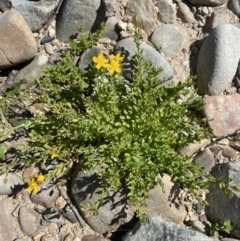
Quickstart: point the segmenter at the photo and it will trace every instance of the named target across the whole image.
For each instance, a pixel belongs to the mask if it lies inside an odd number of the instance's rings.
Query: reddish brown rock
[[[239,94],[235,94],[233,95],[210,96],[205,96],[203,99],[204,103],[205,103],[204,107],[204,111],[206,118],[207,116],[209,126],[212,130],[215,137],[220,137],[234,132],[239,129],[240,129],[240,96]]]

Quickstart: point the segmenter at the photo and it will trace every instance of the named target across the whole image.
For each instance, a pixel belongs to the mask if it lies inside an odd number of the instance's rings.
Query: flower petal
[[[31,193],[33,189],[33,188],[34,187],[30,186],[25,190],[30,193]]]
[[[41,174],[39,174],[37,178],[37,182],[40,183],[42,183],[45,179],[45,177]]]
[[[38,193],[39,189],[38,185],[36,183],[33,188],[33,191],[36,195]]]

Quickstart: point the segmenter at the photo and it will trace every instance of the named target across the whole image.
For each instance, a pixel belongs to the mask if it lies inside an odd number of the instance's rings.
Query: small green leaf
[[[1,144],[0,147],[0,158],[1,160],[5,159],[5,153],[7,149],[7,146],[5,144]]]

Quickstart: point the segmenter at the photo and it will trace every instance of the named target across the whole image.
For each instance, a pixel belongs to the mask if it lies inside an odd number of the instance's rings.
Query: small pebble
[[[51,55],[53,54],[53,48],[51,44],[52,43],[45,43],[44,46],[46,52]]]
[[[48,209],[46,209],[43,213],[43,217],[45,221],[52,223],[56,223],[60,222],[60,215],[57,211],[52,208]]]
[[[54,37],[46,36],[42,38],[40,44],[42,45],[46,43],[51,43],[55,38]]]
[[[54,29],[52,28],[51,28],[48,33],[49,36],[53,38],[56,34]]]

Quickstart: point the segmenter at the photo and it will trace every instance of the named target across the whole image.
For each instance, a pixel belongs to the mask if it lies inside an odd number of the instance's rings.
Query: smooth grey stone
[[[17,221],[12,214],[15,211],[13,210],[17,207],[14,204],[15,200],[7,198],[6,198],[0,201],[0,211],[1,209],[0,216],[0,221],[1,219],[0,228],[0,240],[3,241],[8,241],[15,240],[17,237],[18,236],[15,230],[19,229],[19,225]]]
[[[228,3],[227,7],[235,14],[239,17],[240,15],[240,0],[229,0]]]
[[[41,54],[37,54],[33,61],[25,67],[20,70],[15,77],[14,80],[15,83],[19,83],[19,82],[24,79],[28,82],[21,84],[21,89],[24,90],[31,86],[35,84],[36,77],[37,78],[39,78],[43,76],[44,70],[47,66],[48,60],[48,58],[46,54],[40,53]]]
[[[51,45],[52,44],[48,42],[44,44],[45,51],[49,54],[52,55],[53,53],[53,46]]]
[[[196,18],[195,20],[194,15],[191,11],[187,4],[183,2],[179,2],[178,5],[179,8],[178,9],[177,13],[178,17],[183,21],[181,22],[188,23],[192,23],[196,22]]]
[[[49,0],[41,1],[37,2],[37,1],[16,0],[11,0],[13,9],[16,9],[23,17],[32,31],[35,32],[39,31],[47,21],[52,15],[60,2],[60,0],[53,0],[55,1]]]
[[[47,226],[51,225],[51,222],[46,221],[45,219],[41,219],[41,221],[40,221],[42,226]]]
[[[154,45],[157,49],[160,49],[160,53],[164,53],[165,56],[169,57],[179,52],[180,52],[183,47],[185,42],[186,42],[188,37],[186,33],[184,30],[170,24],[166,24],[157,28],[153,33],[150,40]]]
[[[36,204],[40,205],[46,208],[50,208],[54,206],[55,204],[56,199],[59,197],[59,190],[56,188],[49,188],[47,189],[42,191],[36,194],[32,193],[30,197],[31,201]]]
[[[212,153],[209,149],[210,148],[207,148],[202,151],[201,151],[194,157],[193,162],[198,165],[204,168],[203,171],[203,173],[209,172],[212,168],[214,165],[215,161]]]
[[[89,67],[92,62],[92,59],[93,57],[98,55],[101,51],[101,49],[99,47],[96,46],[92,47],[93,48],[87,50],[81,55],[80,60],[78,64],[79,69],[82,74],[84,74],[88,72]]]
[[[219,6],[227,2],[229,0],[189,0],[190,3],[198,5],[211,6]]]
[[[143,61],[150,61],[155,68],[161,67],[164,70],[158,75],[159,79],[163,81],[167,81],[166,84],[170,83],[172,82],[168,80],[173,76],[173,70],[172,68],[166,59],[155,49],[149,45],[144,42],[141,42],[140,48],[141,48],[143,52],[142,53]],[[122,40],[117,43],[114,48],[114,53],[121,52],[121,54],[125,57],[122,65],[123,67],[123,75],[126,79],[130,80],[132,79],[133,59],[131,59],[135,56],[136,52],[136,46],[132,37],[130,37]]]
[[[213,167],[211,173],[217,180],[221,180],[225,178],[230,178],[233,180],[229,183],[227,188],[233,192],[233,197],[231,198],[226,195],[220,188],[217,182],[210,184],[209,192],[206,196],[206,200],[209,204],[205,209],[206,214],[213,222],[222,223],[227,220],[231,220],[230,221],[234,228],[232,232],[230,232],[240,239],[240,224],[238,215],[237,215],[240,211],[240,192],[233,189],[234,186],[240,186],[240,161],[234,161],[232,162],[224,163]]]
[[[15,194],[23,189],[24,185],[23,179],[21,177],[14,173],[10,173],[6,176],[7,175],[1,175],[0,178],[0,195],[10,195]]]
[[[197,71],[197,81],[199,93],[202,95],[208,94],[213,95],[220,95],[227,87],[232,81],[236,73],[240,56],[240,33],[239,29],[229,24],[224,24],[216,27],[208,36],[203,43],[198,56]]]
[[[33,237],[34,236],[38,233],[40,228],[40,224],[37,216],[35,212],[31,209],[25,206],[22,206],[19,210],[19,220],[20,226],[23,232],[27,234],[29,237]]]
[[[195,231],[190,230],[179,225],[175,223],[164,221],[161,217],[155,216],[157,217],[148,217],[146,220],[146,225],[140,225],[140,223],[137,223],[134,228],[123,237],[122,241],[146,241],[144,240],[151,241],[213,241],[212,239],[205,235]]]
[[[169,24],[174,23],[176,19],[176,10],[175,5],[174,5],[172,0],[161,0],[163,1],[158,1],[155,5],[158,9],[159,11],[157,15],[159,20],[160,21],[164,23]]]
[[[198,220],[193,220],[195,221],[191,221],[190,224],[194,229],[202,233],[205,233],[206,231],[206,227],[203,223]]]
[[[100,25],[100,23],[104,21],[105,10],[104,8],[100,8],[101,0],[83,0],[79,1],[73,0],[65,0],[62,4],[57,17],[56,26],[56,34],[57,38],[61,41],[66,41],[71,38],[78,36],[79,32],[79,27],[82,25],[87,32],[93,31],[96,27]]]

